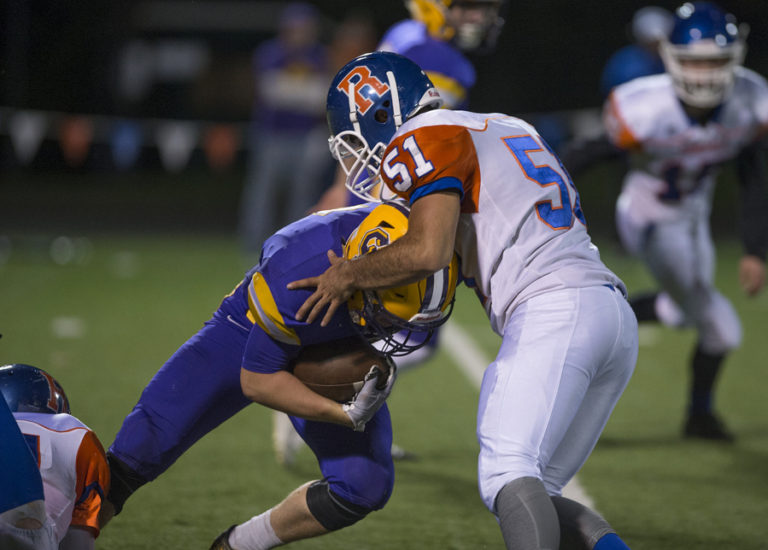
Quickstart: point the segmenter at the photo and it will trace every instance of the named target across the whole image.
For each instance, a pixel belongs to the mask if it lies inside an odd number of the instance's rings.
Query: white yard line
[[[484,371],[492,359],[487,358],[471,337],[456,323],[450,321],[441,329],[442,333],[440,340],[441,345],[446,347],[457,365],[469,380],[479,389],[481,384]],[[575,476],[564,489],[563,496],[577,501],[590,508],[595,509],[593,501]]]

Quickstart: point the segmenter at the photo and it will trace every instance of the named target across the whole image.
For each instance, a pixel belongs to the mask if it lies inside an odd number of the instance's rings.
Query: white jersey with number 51
[[[462,261],[462,274],[468,284],[476,288],[496,332],[501,334],[510,312],[522,301],[549,290],[610,284],[623,287],[619,278],[604,266],[588,234],[577,191],[559,160],[532,126],[519,119],[498,113],[484,114],[461,111],[436,110],[422,114],[405,123],[394,136],[384,154],[381,170],[382,178],[389,188],[410,203],[428,194],[443,191],[455,191],[461,195],[461,212],[455,248]]]

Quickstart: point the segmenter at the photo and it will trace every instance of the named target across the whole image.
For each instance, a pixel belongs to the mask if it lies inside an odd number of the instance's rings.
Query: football
[[[315,345],[306,346],[292,364],[292,373],[308,387],[319,394],[336,401],[343,402],[351,400],[363,384],[365,376],[374,364],[380,368],[379,383],[383,385],[388,377],[391,366],[391,359],[378,351],[362,339],[354,337]]]

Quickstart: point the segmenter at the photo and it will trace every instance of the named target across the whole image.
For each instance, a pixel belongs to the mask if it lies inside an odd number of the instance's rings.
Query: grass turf
[[[74,414],[95,430],[107,447],[146,383],[173,351],[198,329],[242,275],[243,267],[233,241],[222,237],[179,237],[140,235],[80,240],[72,262],[60,266],[49,260],[49,238],[12,238],[10,255],[0,269],[0,363],[27,362],[47,369],[62,382],[71,400]],[[640,355],[636,372],[595,450],[579,476],[597,506],[634,549],[768,548],[765,490],[768,485],[768,419],[765,413],[764,338],[768,328],[768,296],[745,299],[736,285],[737,245],[719,242],[718,285],[736,306],[744,326],[744,346],[730,357],[722,375],[716,404],[739,438],[733,446],[682,440],[680,434],[688,377],[687,361],[695,338],[691,332],[642,327]],[[418,455],[420,460],[397,463],[396,487],[388,506],[347,530],[293,545],[304,549],[359,548],[478,549],[504,547],[495,521],[480,502],[475,479],[477,444],[474,435],[477,392],[442,349],[425,367],[403,374],[390,400],[397,443]],[[97,541],[97,547],[110,550],[150,548],[206,548],[220,531],[275,504],[293,488],[319,474],[312,455],[304,448],[293,469],[277,466],[272,454],[270,412],[254,404],[205,437],[156,481],[139,490]],[[454,318],[492,359],[499,342],[470,292],[461,290]],[[608,245],[601,247],[604,260],[636,291],[651,287],[650,279],[639,264]]]

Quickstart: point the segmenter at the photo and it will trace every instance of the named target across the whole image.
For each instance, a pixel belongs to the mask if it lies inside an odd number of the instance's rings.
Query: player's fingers
[[[341,302],[334,300],[329,303],[328,307],[321,323],[321,326],[325,327],[330,323],[332,318],[339,306]]]
[[[311,277],[307,278],[301,279],[287,283],[286,287],[291,290],[301,288],[312,287],[316,287],[318,282],[318,277]]]
[[[317,292],[313,292],[304,302],[298,310],[296,314],[296,319],[300,321],[306,318],[308,323],[311,323],[316,315],[313,315],[315,307],[320,300],[322,296]],[[309,317],[306,316],[309,314]]]

